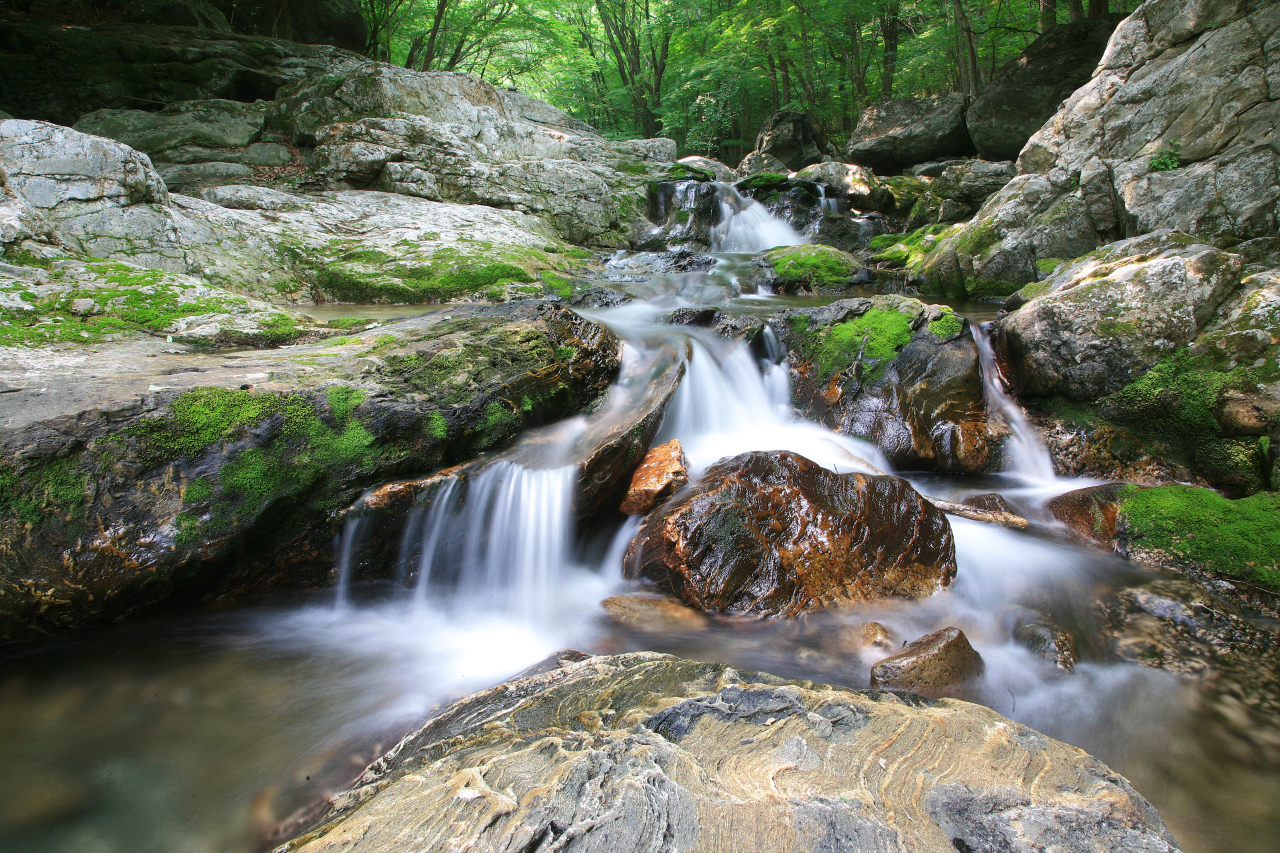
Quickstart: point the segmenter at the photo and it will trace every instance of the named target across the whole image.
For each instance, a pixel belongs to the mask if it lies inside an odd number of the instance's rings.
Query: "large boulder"
[[[957,93],[945,93],[926,98],[898,98],[870,107],[864,111],[846,146],[847,161],[893,175],[910,166],[951,156],[972,154],[975,150],[966,129],[964,116],[968,97]]]
[[[1280,31],[1280,5],[1255,6],[1235,1],[1189,3],[1184,0],[1148,0],[1116,28],[1093,78],[1068,98],[1055,115],[1030,139],[1019,157],[1020,175],[988,201],[969,224],[940,244],[928,275],[945,279],[959,273],[1018,285],[1038,280],[1041,264],[1078,257],[1101,244],[1162,229],[1177,229],[1220,247],[1275,235],[1280,208],[1274,129],[1280,121],[1280,102],[1272,100],[1266,79],[1272,72],[1269,43]]]
[[[992,837],[1016,850],[1050,849],[1064,853],[1121,849],[1168,853],[1180,849],[1154,810],[1116,773],[1081,751],[1046,737],[980,706],[949,699],[927,701],[880,691],[851,691],[739,672],[727,667],[645,652],[609,657],[566,656],[515,680],[459,701],[422,725],[360,778],[352,790],[338,795],[322,825],[283,848],[298,853],[390,853],[412,837],[422,849],[443,849],[452,844],[478,851],[535,850],[541,839],[560,838],[565,850],[607,853],[671,850],[907,850],[929,853],[990,849]]]
[[[624,577],[649,579],[659,589],[701,610],[788,615],[837,603],[929,595],[949,585],[955,574],[954,543],[946,517],[899,478],[834,473],[797,454],[749,452],[717,463],[707,471],[702,480],[647,516],[624,558]]]
[[[1118,390],[1191,341],[1214,319],[1217,308],[1239,287],[1242,264],[1240,257],[1201,243],[1182,233],[1161,231],[1109,245],[1059,269],[1031,290],[1040,295],[993,325],[993,338],[1016,390],[1036,396],[1064,396],[1076,399],[1095,399]]]
[[[993,194],[1002,189],[1016,174],[1016,168],[1012,162],[990,162],[983,160],[968,160],[946,167],[912,206],[907,225],[908,230],[915,230],[927,225],[954,222],[967,219]]]
[[[48,349],[8,350],[0,377],[10,392],[0,396],[0,640],[103,623],[160,606],[287,586],[327,584],[332,566],[330,514],[373,485],[468,458],[509,441],[526,426],[553,421],[579,411],[605,391],[619,368],[619,341],[606,330],[557,305],[532,301],[492,307],[455,308],[314,345],[229,358],[196,354],[163,339],[82,352],[74,374]]]
[[[86,114],[103,108],[153,110],[172,103],[208,99],[228,99],[246,103],[273,99],[281,85],[312,75],[332,74],[359,57],[333,47],[298,44],[290,41],[186,28],[180,29],[143,25],[57,25],[34,18],[0,21],[0,108],[20,118],[46,120],[70,127]]]
[[[973,100],[966,114],[966,126],[980,157],[995,161],[1016,159],[1027,141],[1058,109],[1064,99],[1088,82],[1103,55],[1110,37],[1122,16],[1106,16],[1075,22],[1058,24],[1035,39],[1021,54],[1004,65]]]
[[[135,110],[98,110],[83,117],[74,125],[74,129],[86,134],[113,139],[150,156],[154,160],[171,160],[166,154],[169,150],[195,146],[206,148],[233,148],[246,147],[262,136],[268,106],[267,102],[245,103],[227,100],[207,100],[175,103],[158,112]]]
[[[756,140],[755,153],[770,155],[786,166],[789,171],[797,171],[806,166],[821,161],[826,152],[827,140],[820,126],[811,113],[792,110],[784,110],[771,114],[762,124]]]
[[[700,156],[686,156],[676,161],[680,164],[709,173],[713,176],[714,180],[725,183],[732,183],[737,179],[733,169],[720,161]]]
[[[775,315],[770,324],[790,353],[794,402],[800,411],[842,433],[874,442],[897,467],[974,473],[986,469],[992,460],[993,442],[989,432],[977,349],[967,323],[953,311],[897,296],[840,300],[824,307],[794,309]]]

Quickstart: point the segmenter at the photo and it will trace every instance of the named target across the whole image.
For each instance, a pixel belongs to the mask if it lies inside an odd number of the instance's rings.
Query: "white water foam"
[[[713,230],[712,252],[730,252],[754,253],[782,246],[800,245],[809,241],[786,222],[774,216],[759,202],[745,197],[727,185],[717,184],[720,209],[719,222]]]

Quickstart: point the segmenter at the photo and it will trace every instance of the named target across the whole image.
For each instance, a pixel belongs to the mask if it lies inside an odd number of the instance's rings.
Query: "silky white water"
[[[799,245],[808,241],[786,222],[772,215],[757,201],[744,197],[730,186],[717,184],[720,212],[719,221],[713,230],[712,251],[754,253],[781,246]]]
[[[785,351],[769,331],[755,348],[731,344],[705,329],[666,325],[662,315],[686,305],[732,303],[769,313],[781,300],[742,296],[727,271],[652,276],[635,286],[652,299],[586,313],[625,340],[622,374],[595,413],[531,432],[510,452],[496,455],[466,482],[448,482],[406,520],[396,561],[379,583],[352,576],[373,519],[352,517],[338,543],[339,589],[300,600],[268,601],[235,612],[135,629],[114,641],[46,653],[12,663],[0,684],[0,718],[23,719],[0,737],[0,802],[24,802],[29,790],[89,790],[55,823],[0,835],[0,849],[25,853],[56,851],[242,853],[261,849],[271,827],[342,788],[418,719],[448,700],[493,684],[563,648],[605,653],[644,648],[852,687],[864,687],[878,650],[851,657],[824,652],[822,639],[845,625],[877,620],[899,644],[941,627],[959,626],[983,656],[987,671],[966,696],[1046,733],[1086,748],[1124,774],[1155,803],[1188,850],[1210,853],[1259,853],[1275,849],[1280,822],[1266,804],[1280,800],[1280,773],[1230,763],[1215,747],[1193,689],[1169,673],[1094,658],[1061,672],[1013,638],[1014,627],[1033,608],[1089,633],[1091,599],[1137,570],[1106,553],[952,517],[959,572],[951,589],[921,601],[883,601],[808,620],[752,620],[699,632],[641,635],[609,625],[598,602],[638,588],[620,579],[623,553],[640,526],[638,517],[584,528],[572,518],[574,466],[606,430],[642,402],[672,369],[685,369],[656,440],[680,439],[697,475],[722,458],[751,450],[792,450],[836,471],[893,470],[877,448],[794,416]],[[986,338],[975,328],[988,396],[1012,430],[1009,476],[972,480],[908,475],[922,492],[945,488],[949,498],[996,489],[1031,516],[1046,496],[1080,484],[1055,477],[1032,427],[998,382]],[[777,227],[766,219],[762,229],[744,219],[733,229],[735,241]],[[646,258],[637,257],[628,269],[643,271]]]

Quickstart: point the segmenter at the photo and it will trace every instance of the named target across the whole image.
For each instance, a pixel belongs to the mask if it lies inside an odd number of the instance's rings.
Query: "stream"
[[[619,255],[606,272],[642,298],[619,307],[581,312],[613,330],[625,343],[622,373],[598,412],[532,431],[472,478],[465,502],[448,486],[406,523],[393,582],[350,583],[344,572],[336,589],[258,599],[219,611],[177,616],[12,653],[0,663],[0,848],[17,853],[247,853],[270,849],[273,827],[311,815],[318,798],[336,792],[434,707],[502,680],[565,647],[604,653],[646,649],[850,687],[867,687],[870,668],[885,652],[843,655],[828,642],[842,627],[875,620],[900,644],[942,627],[960,627],[986,661],[985,673],[963,696],[1095,755],[1125,776],[1156,806],[1184,848],[1195,853],[1262,853],[1280,848],[1280,771],[1224,747],[1220,721],[1206,713],[1204,690],[1168,672],[1114,661],[1094,627],[1088,602],[1107,589],[1143,582],[1145,570],[1116,557],[1069,543],[1048,521],[1041,505],[1050,497],[1090,483],[1054,477],[1047,452],[999,380],[985,335],[976,324],[994,314],[966,312],[975,323],[989,405],[1011,428],[1010,471],[973,477],[898,472],[924,493],[953,500],[995,490],[1036,524],[1030,534],[952,517],[959,571],[952,589],[926,599],[886,601],[794,620],[725,620],[705,629],[648,634],[611,625],[598,602],[638,586],[621,580],[621,556],[639,523],[635,518],[580,530],[572,516],[574,461],[598,430],[638,401],[654,378],[684,362],[685,372],[654,443],[680,439],[696,476],[719,459],[751,450],[792,450],[838,472],[893,468],[876,447],[793,416],[785,352],[767,337],[764,358],[707,330],[662,322],[676,308],[713,304],[730,313],[766,316],[798,300],[742,290],[740,271],[750,252],[802,239],[755,203],[741,203],[721,223],[719,264],[709,272],[652,275],[645,255]],[[1015,615],[1029,604],[1075,629],[1082,661],[1068,674],[1033,654],[1011,635]],[[336,544],[341,566],[360,548],[361,522],[352,522]]]

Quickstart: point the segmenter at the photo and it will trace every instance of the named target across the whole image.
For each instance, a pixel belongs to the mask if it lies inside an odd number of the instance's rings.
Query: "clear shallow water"
[[[175,851],[243,853],[269,848],[268,832],[343,787],[416,721],[442,703],[499,681],[567,646],[603,653],[645,648],[860,688],[879,653],[851,654],[840,648],[841,629],[873,619],[888,628],[895,645],[949,624],[962,628],[987,662],[986,674],[965,696],[1089,751],[1125,775],[1157,806],[1187,850],[1221,853],[1275,850],[1280,840],[1280,771],[1229,757],[1196,689],[1166,673],[1105,660],[1088,605],[1097,592],[1136,579],[1136,567],[1093,550],[953,518],[959,572],[953,589],[923,601],[882,603],[794,620],[730,620],[698,633],[647,635],[612,628],[597,602],[631,588],[620,580],[620,558],[637,522],[585,531],[573,528],[564,468],[677,357],[688,361],[658,440],[681,438],[697,471],[725,456],[753,449],[792,449],[838,471],[889,469],[875,447],[790,417],[785,365],[724,342],[704,330],[655,325],[658,315],[711,294],[734,308],[742,302],[730,281],[714,274],[667,278],[671,288],[653,301],[593,313],[627,340],[623,377],[599,414],[531,433],[512,454],[476,477],[470,501],[424,515],[409,529],[397,584],[363,584],[211,614],[182,616],[0,660],[0,849],[7,851]],[[923,493],[952,498],[996,489],[1031,517],[1046,497],[1080,485],[1045,474],[1041,449],[1029,441],[1014,472],[977,478],[912,476]],[[1027,605],[1052,614],[1083,637],[1085,662],[1064,675],[1011,639],[1014,620]]]

